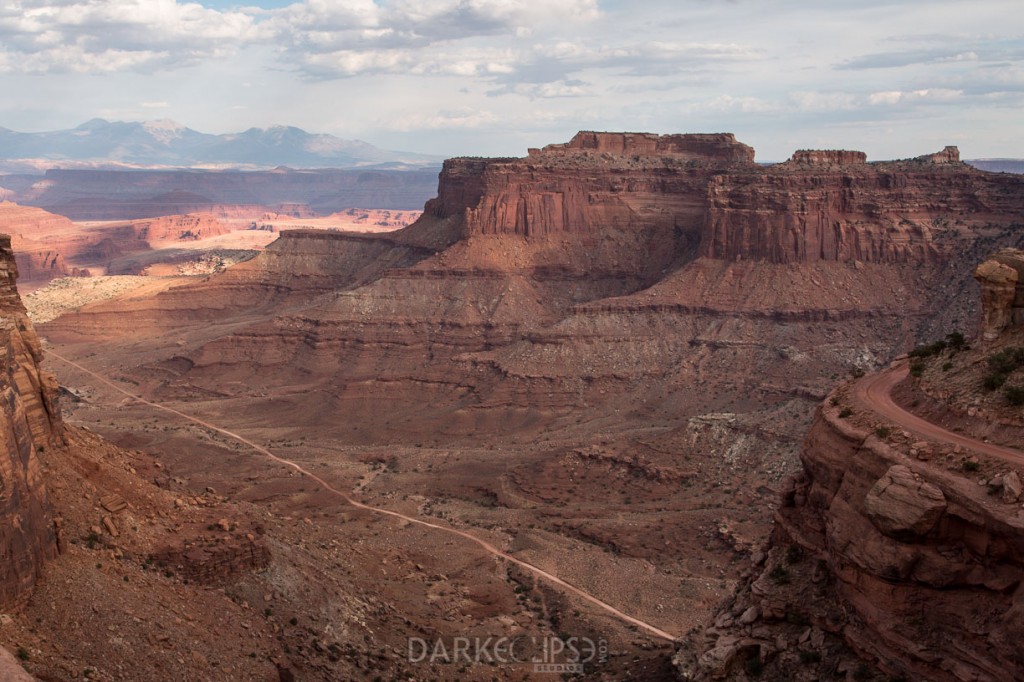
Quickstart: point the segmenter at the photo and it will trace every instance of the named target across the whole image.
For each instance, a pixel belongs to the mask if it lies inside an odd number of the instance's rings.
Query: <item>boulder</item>
[[[1015,503],[1019,500],[1024,489],[1020,477],[1016,471],[1011,471],[1002,477],[1002,499],[1004,503]]]
[[[904,465],[893,465],[874,485],[865,497],[865,507],[868,517],[878,530],[892,538],[908,535],[925,535],[933,528],[946,509],[946,501],[942,491],[935,486],[922,480]]]

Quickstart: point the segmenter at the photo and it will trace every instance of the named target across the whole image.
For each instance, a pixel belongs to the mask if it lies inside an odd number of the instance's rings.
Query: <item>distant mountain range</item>
[[[0,127],[0,170],[19,172],[57,167],[84,168],[138,167],[143,168],[271,168],[281,166],[296,168],[418,168],[440,165],[442,158],[419,154],[385,150],[358,140],[348,140],[325,134],[312,134],[296,127],[278,126],[263,129],[253,128],[240,133],[219,135],[202,133],[168,120],[137,122],[108,121],[96,118],[70,130],[33,133],[22,133]]]
[[[966,160],[967,163],[979,169],[991,172],[1002,172],[1009,173],[1024,174],[1024,159],[998,158],[993,159],[976,159]]]

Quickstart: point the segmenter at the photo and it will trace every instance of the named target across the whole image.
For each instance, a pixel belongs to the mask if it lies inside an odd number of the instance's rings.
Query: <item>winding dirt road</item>
[[[677,637],[648,623],[624,613],[593,595],[540,568],[506,553],[487,542],[467,532],[437,524],[387,509],[368,505],[360,502],[294,462],[280,457],[254,442],[238,434],[161,404],[150,401],[121,388],[104,377],[75,362],[60,355],[51,349],[46,349],[47,356],[56,358],[89,375],[110,388],[140,403],[174,415],[227,436],[249,447],[257,452],[310,478],[353,507],[374,513],[394,517],[418,525],[461,537],[474,543],[493,556],[518,566],[542,579],[575,595],[609,613],[618,619],[643,630],[661,639],[671,642],[677,642]]]
[[[978,440],[947,430],[908,411],[896,404],[891,395],[892,388],[908,375],[909,369],[905,363],[895,368],[865,377],[855,385],[855,394],[858,400],[877,414],[897,424],[907,431],[923,438],[945,442],[963,447],[1019,465],[1024,464],[1024,451]]]

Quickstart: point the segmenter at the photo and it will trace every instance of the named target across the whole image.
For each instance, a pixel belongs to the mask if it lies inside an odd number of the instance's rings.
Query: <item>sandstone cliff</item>
[[[947,148],[947,152],[902,162],[866,163],[863,153],[842,151],[798,151],[789,162],[755,172],[733,173],[717,177],[709,186],[701,252],[704,256],[729,260],[752,259],[776,263],[795,263],[820,261],[898,263],[931,263],[948,255],[949,243],[944,240],[961,226],[984,226],[994,214],[1008,216],[1021,207],[1017,179],[986,174],[957,161],[956,148]]]
[[[56,547],[53,526],[37,451],[58,445],[63,435],[60,414],[56,403],[57,387],[55,379],[38,367],[42,357],[40,345],[18,295],[15,285],[17,271],[8,235],[0,235],[0,395],[2,399],[0,406],[0,558],[0,609],[18,608],[27,598],[45,560],[55,555]]]

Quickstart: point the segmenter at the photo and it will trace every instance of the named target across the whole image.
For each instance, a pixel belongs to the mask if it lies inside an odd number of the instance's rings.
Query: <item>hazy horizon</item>
[[[1016,3],[1005,0],[921,3],[843,2],[808,6],[791,0],[627,3],[617,0],[437,0],[202,2],[95,0],[91,2],[30,0],[0,10],[0,126],[24,133],[71,129],[92,118],[129,121],[170,119],[198,131],[219,134],[283,125],[365,141],[382,148],[437,155],[521,156],[527,148],[567,140],[578,130],[622,130],[661,133],[730,132],[757,150],[758,160],[782,160],[799,148],[845,148],[865,151],[871,159],[906,158],[957,144],[965,158],[1024,158],[1024,126],[1018,113],[1024,101],[1024,31]]]

